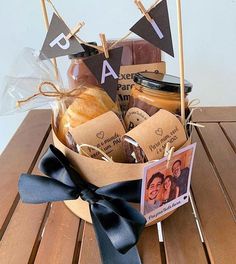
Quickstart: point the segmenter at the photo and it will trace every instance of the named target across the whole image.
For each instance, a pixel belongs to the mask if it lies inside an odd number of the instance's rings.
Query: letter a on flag
[[[130,30],[155,46],[159,48],[163,51],[174,57],[174,55],[172,39],[170,26],[168,9],[166,0],[162,0],[159,4],[149,11],[149,14],[152,19],[150,22],[144,15]]]
[[[45,59],[53,58],[68,55],[79,53],[84,51],[83,47],[80,44],[73,36],[69,39],[67,39],[67,36],[70,32],[70,30],[64,22],[54,13],[44,42],[40,55],[40,59],[44,60]]]
[[[103,53],[89,57],[88,58],[84,60],[84,62],[96,78],[97,79],[99,83],[112,99],[114,101],[116,101],[117,93],[117,87],[118,81],[122,55],[123,47],[113,49],[109,50],[109,58],[105,57],[104,53]]]

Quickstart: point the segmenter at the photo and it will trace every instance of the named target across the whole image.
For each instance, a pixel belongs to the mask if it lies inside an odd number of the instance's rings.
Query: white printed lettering
[[[114,79],[117,79],[118,77],[117,75],[111,66],[106,59],[105,61],[104,59],[103,64],[102,73],[101,80],[101,84],[104,84],[105,82],[106,77],[110,76],[112,75]],[[106,72],[107,70],[108,68],[108,72]]]
[[[70,43],[69,41],[64,34],[65,33],[61,33],[58,37],[53,40],[49,45],[51,46],[49,47],[55,47],[53,46],[58,45],[60,48],[65,50],[69,48],[70,47]],[[61,43],[61,42],[63,39],[65,43]]]
[[[154,20],[152,18],[151,23],[151,24],[157,34],[160,39],[163,39],[164,37],[164,36],[160,29]]]

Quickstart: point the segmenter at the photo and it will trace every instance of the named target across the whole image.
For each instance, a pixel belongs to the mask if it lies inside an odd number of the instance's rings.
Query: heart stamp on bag
[[[100,131],[100,132],[96,134],[96,137],[100,139],[103,139],[105,135],[104,131]]]
[[[155,134],[159,136],[162,136],[163,134],[163,129],[161,128],[157,128],[159,129],[155,130]]]
[[[112,157],[112,160],[116,162],[125,162],[124,152],[121,140],[121,137],[125,134],[125,130],[123,125],[118,116],[112,111],[103,114],[76,127],[69,129],[72,136],[77,144],[81,145],[82,144],[87,144],[95,147],[101,150],[106,153],[110,157]],[[98,150],[87,147],[85,150],[90,157],[96,159],[102,159],[103,156]]]

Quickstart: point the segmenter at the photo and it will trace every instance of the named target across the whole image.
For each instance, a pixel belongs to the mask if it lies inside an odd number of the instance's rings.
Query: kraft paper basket
[[[76,170],[81,173],[85,180],[99,187],[111,184],[117,182],[136,180],[141,179],[143,175],[144,168],[146,165],[145,163],[141,164],[132,164],[124,163],[108,162],[87,157],[79,154],[75,152],[67,147],[60,141],[56,135],[55,131],[53,129],[53,139],[55,147],[62,151]],[[86,221],[92,224],[92,222],[89,210],[88,203],[79,198],[79,199],[64,202],[67,207],[77,216]],[[167,214],[159,218],[153,222],[148,225],[152,225],[163,220],[173,213],[175,211],[172,211]],[[191,137],[190,137],[182,147],[184,147],[191,144]],[[140,205],[133,204],[138,210]]]

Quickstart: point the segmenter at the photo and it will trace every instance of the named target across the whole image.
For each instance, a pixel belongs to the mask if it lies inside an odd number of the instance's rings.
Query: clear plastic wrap
[[[26,111],[46,105],[51,106],[53,113],[53,125],[59,139],[67,146],[74,149],[74,143],[69,132],[70,127],[76,127],[100,115],[109,111],[113,111],[119,114],[119,108],[102,88],[82,81],[78,87],[72,89],[64,88],[61,78],[56,78],[53,64],[48,60],[43,60],[39,59],[39,53],[29,48],[25,48],[18,57],[9,75],[5,77],[5,81],[0,93],[0,115],[12,114],[16,112]]]
[[[15,62],[10,71],[9,75],[5,77],[4,82],[0,90],[0,115],[12,114],[18,112],[27,111],[48,104],[55,102],[55,97],[45,96],[39,94],[39,86],[41,83],[46,81],[54,84],[61,89],[63,89],[63,86],[61,78],[56,79],[54,71],[53,65],[50,60],[40,60],[38,52],[30,48],[24,48],[15,61]],[[52,92],[52,87],[44,84],[43,91],[48,92]],[[25,103],[19,103],[19,102],[28,98],[33,97]],[[37,94],[37,96],[33,96]]]

